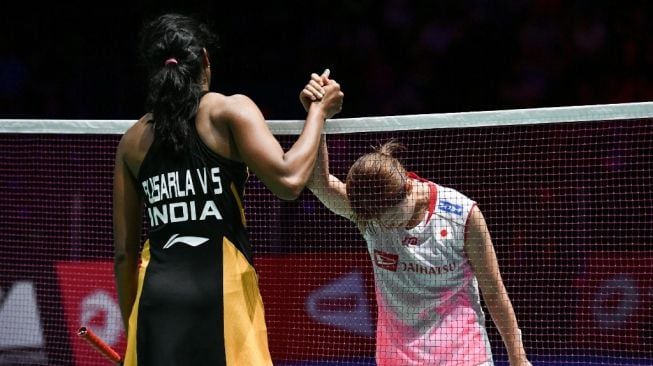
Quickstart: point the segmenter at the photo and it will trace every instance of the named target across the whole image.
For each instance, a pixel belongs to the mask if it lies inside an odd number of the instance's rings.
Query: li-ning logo
[[[167,249],[174,245],[178,243],[182,243],[188,245],[192,247],[196,247],[203,244],[209,240],[208,238],[191,236],[179,236],[179,234],[173,234],[163,247],[163,249]]]
[[[382,252],[374,249],[374,261],[377,266],[381,268],[395,272],[397,271],[398,261],[398,255],[390,253]]]

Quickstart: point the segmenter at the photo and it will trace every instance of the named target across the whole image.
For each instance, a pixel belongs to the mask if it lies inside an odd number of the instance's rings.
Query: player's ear
[[[406,179],[405,185],[405,189],[406,195],[410,194],[411,193],[413,188],[413,184],[412,179]]]
[[[206,48],[203,48],[202,51],[203,55],[202,57],[203,67],[210,67],[210,61],[208,52]]]

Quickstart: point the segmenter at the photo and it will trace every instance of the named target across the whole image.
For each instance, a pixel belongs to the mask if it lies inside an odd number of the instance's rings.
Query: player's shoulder
[[[152,128],[152,117],[151,113],[147,113],[129,127],[121,137],[121,144],[128,144],[135,141],[139,140],[143,134],[149,132],[148,130]]]
[[[206,94],[202,101],[202,107],[206,106],[208,108],[211,115],[218,116],[236,112],[243,108],[247,108],[249,106],[254,106],[254,103],[251,98],[243,94],[226,95],[219,93],[212,92]]]
[[[454,188],[437,184],[436,185],[436,186],[438,190],[438,197],[452,199],[469,199],[469,197],[465,194],[458,190]]]
[[[213,122],[232,124],[251,120],[252,116],[260,116],[262,115],[257,106],[251,98],[243,94],[226,95],[218,93],[208,93],[202,100],[201,108],[208,108],[208,114]]]
[[[118,153],[128,155],[134,152],[139,152],[144,149],[146,150],[153,139],[154,131],[151,114],[147,113],[129,127],[121,137],[118,147]]]
[[[452,221],[463,224],[466,220],[470,211],[477,203],[464,194],[454,188],[438,185],[437,184],[438,189],[437,204],[436,211],[438,215]]]

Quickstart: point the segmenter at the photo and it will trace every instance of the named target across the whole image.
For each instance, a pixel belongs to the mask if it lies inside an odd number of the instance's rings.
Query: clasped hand
[[[299,98],[305,110],[308,111],[313,103],[319,104],[324,110],[327,119],[331,118],[342,110],[342,105],[345,94],[341,91],[339,83],[334,80],[329,78],[331,70],[327,69],[320,75],[312,72],[311,79],[300,93]]]

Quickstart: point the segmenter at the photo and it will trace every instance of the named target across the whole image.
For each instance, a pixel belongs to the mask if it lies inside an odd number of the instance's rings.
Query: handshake
[[[325,119],[331,118],[342,110],[342,105],[345,94],[341,91],[340,84],[333,79],[329,78],[331,70],[327,69],[320,75],[312,72],[311,79],[306,85],[300,93],[299,97],[304,109],[308,112],[310,108],[314,107],[323,109],[325,115]]]

